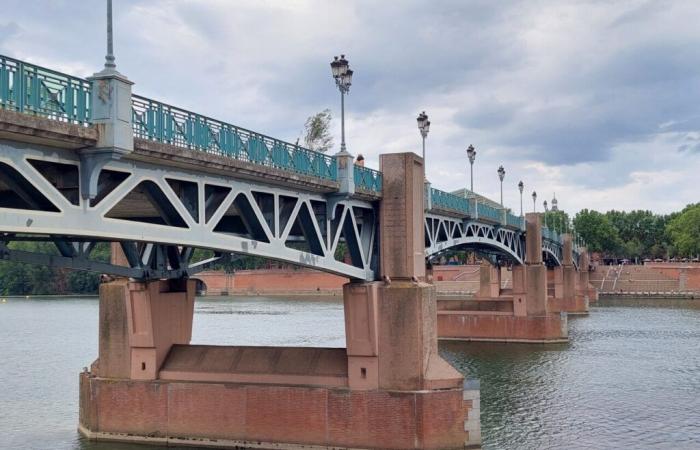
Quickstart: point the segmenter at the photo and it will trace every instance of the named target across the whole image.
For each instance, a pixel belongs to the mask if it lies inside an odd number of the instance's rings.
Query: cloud
[[[503,193],[508,204],[519,206],[518,180],[548,199],[556,190],[561,206],[572,210],[625,205],[662,211],[696,200],[693,173],[700,170],[700,96],[699,3],[680,0],[619,2],[538,0],[476,1],[442,0],[429,3],[413,0],[399,2],[299,0],[260,1],[124,0],[115,3],[117,68],[135,82],[135,92],[294,142],[308,116],[329,107],[334,112],[335,143],[339,143],[339,100],[328,65],[333,55],[346,52],[355,71],[354,84],[347,99],[347,129],[349,150],[366,155],[369,165],[375,165],[381,152],[420,151],[421,143],[414,116],[426,109],[433,124],[426,143],[428,176],[436,186],[449,191],[468,185],[468,165],[464,151],[470,143],[476,146],[475,182],[479,191],[496,199],[500,189],[495,170],[502,163],[507,170]],[[104,54],[104,4],[98,1],[5,0],[0,28],[0,52],[84,77],[100,69]]]

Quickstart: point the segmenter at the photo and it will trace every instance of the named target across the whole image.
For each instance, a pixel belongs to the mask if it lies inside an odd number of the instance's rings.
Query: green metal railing
[[[431,187],[430,192],[432,204],[432,208],[436,208],[450,210],[469,215],[470,213],[469,202],[467,198],[462,197],[439,190]]]
[[[374,193],[382,193],[382,173],[378,171],[362,166],[354,165],[354,182],[356,187],[361,189],[370,191]]]
[[[517,216],[511,213],[507,213],[506,218],[506,224],[509,226],[519,228],[521,227],[523,222],[523,218],[519,216]]]
[[[138,137],[224,156],[265,166],[334,181],[338,180],[338,168],[336,158],[178,108],[132,94],[132,115],[134,136]],[[91,83],[86,80],[0,55],[0,108],[46,117],[54,120],[85,125],[90,125]],[[375,191],[381,191],[381,174],[377,172],[363,177],[369,189]]]
[[[562,242],[561,235],[556,231],[552,229],[546,227],[542,227],[542,234],[544,238],[550,240],[554,242],[560,243]]]
[[[86,125],[90,124],[90,83],[86,80],[74,77],[55,71],[0,55],[0,108],[12,110],[23,113],[41,116],[64,122]]]
[[[495,222],[501,222],[501,209],[493,207],[489,205],[482,203],[478,203],[477,206],[478,218],[485,218],[491,220]]]
[[[245,129],[140,96],[132,95],[132,124],[135,137],[142,138],[181,147],[229,157],[235,159],[311,176],[337,181],[338,177],[338,170],[336,158]]]

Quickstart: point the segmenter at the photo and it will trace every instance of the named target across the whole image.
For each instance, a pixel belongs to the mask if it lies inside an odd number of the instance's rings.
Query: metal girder
[[[145,280],[149,279],[178,278],[191,276],[210,267],[216,263],[222,262],[226,257],[220,256],[173,269],[163,267],[157,268],[141,265],[135,267],[121,266],[90,259],[87,255],[66,256],[10,249],[4,244],[0,242],[0,260],[5,260],[23,263],[42,265],[55,268],[61,268],[102,273]]]
[[[547,239],[542,239],[542,250],[543,256],[545,261],[549,261],[555,266],[561,266],[563,259],[563,249],[562,245],[557,242]]]
[[[333,214],[327,214],[326,199],[323,195],[186,169],[166,168],[136,160],[115,160],[105,165],[102,173],[121,173],[127,176],[120,183],[98,183],[98,196],[92,201],[81,198],[77,204],[72,204],[28,159],[74,165],[82,170],[80,158],[74,151],[0,140],[0,162],[14,169],[50,203],[52,210],[33,204],[19,208],[0,204],[0,233],[22,234],[24,241],[35,235],[37,240],[49,239],[59,244],[62,255],[30,256],[10,250],[6,257],[15,260],[26,259],[31,261],[140,278],[157,274],[169,277],[189,271],[177,255],[176,248],[202,248],[225,254],[231,253],[258,256],[309,267],[356,279],[375,280],[377,265],[377,216],[374,204],[354,199],[333,200]],[[81,241],[122,242],[131,271],[103,263],[85,262],[72,244]],[[341,241],[346,246],[350,262],[337,253]],[[187,193],[177,192],[172,181],[187,184]],[[14,189],[0,177],[0,189]],[[132,247],[138,243],[138,253]]]
[[[450,248],[459,247],[470,249],[504,257],[518,264],[522,264],[524,260],[525,249],[524,242],[524,234],[517,230],[506,229],[490,223],[467,220],[433,214],[426,214],[425,221],[426,257],[431,257]]]

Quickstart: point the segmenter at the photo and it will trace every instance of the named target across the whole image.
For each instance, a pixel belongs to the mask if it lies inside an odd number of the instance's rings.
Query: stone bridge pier
[[[493,266],[487,262],[482,263],[481,272],[481,287],[475,298],[455,300],[439,300],[438,305],[438,332],[440,339],[459,340],[542,343],[563,342],[568,341],[567,315],[558,311],[550,311],[547,295],[547,270],[543,263],[542,257],[541,216],[535,213],[527,213],[526,218],[526,252],[524,265],[512,265],[512,290],[502,290],[500,280],[501,268]]]
[[[100,286],[99,356],[88,371],[80,375],[80,431],[91,439],[224,448],[308,449],[460,449],[480,442],[474,392],[465,390],[463,376],[439,356],[437,344],[436,303],[435,286],[420,281],[425,275],[423,239],[423,160],[412,154],[381,155],[384,178],[383,199],[380,205],[381,246],[380,257],[382,281],[349,283],[344,286],[346,348],[293,348],[191,345],[195,285],[193,280],[133,282],[122,279]]]
[[[587,295],[590,303],[594,303],[598,301],[598,291],[590,282],[589,273],[590,261],[590,256],[586,247],[583,247],[580,254],[579,261],[579,288],[583,295]]]
[[[589,306],[589,294],[587,290],[582,288],[581,281],[581,274],[574,265],[572,250],[572,235],[567,233],[562,235],[563,247],[563,260],[561,266],[556,266],[549,270],[548,278],[553,280],[553,289],[549,289],[548,304],[549,310],[553,312],[566,312],[570,314],[588,314]],[[588,263],[584,266],[578,265],[586,268],[582,271],[587,274]]]

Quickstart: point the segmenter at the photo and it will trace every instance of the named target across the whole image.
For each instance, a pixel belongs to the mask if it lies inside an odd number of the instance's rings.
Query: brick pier
[[[478,383],[470,382],[465,388],[463,376],[439,356],[437,345],[436,302],[435,286],[418,281],[425,276],[423,241],[423,161],[412,154],[393,154],[380,157],[384,176],[384,199],[380,205],[381,243],[381,270],[383,281],[349,283],[344,286],[346,348],[293,348],[190,345],[195,284],[193,280],[138,283],[119,280],[100,286],[100,354],[89,370],[80,375],[80,431],[91,439],[234,448],[299,449],[459,449],[480,443]]]

